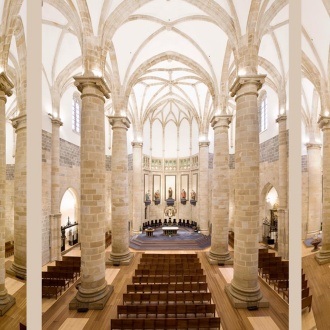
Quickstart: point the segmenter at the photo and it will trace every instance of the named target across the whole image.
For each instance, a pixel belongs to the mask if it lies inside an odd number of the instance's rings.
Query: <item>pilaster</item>
[[[209,148],[210,141],[200,141],[199,144],[199,185],[198,183],[199,189],[197,195],[199,206],[199,219],[200,233],[205,235],[209,235],[209,215],[208,208],[210,195],[209,197],[209,179],[208,160]]]
[[[330,262],[330,117],[321,115],[319,119],[318,124],[323,133],[323,155],[322,159],[323,177],[323,192],[322,215],[322,246],[320,252],[315,255],[316,260],[320,264],[324,264]]]
[[[104,81],[103,78],[91,76],[74,76],[76,86],[81,93],[82,104],[81,119],[81,153],[80,157],[81,163],[80,169],[81,181],[81,212],[80,231],[81,253],[81,283],[75,297],[69,304],[69,309],[103,309],[107,301],[113,290],[112,286],[108,285],[105,279],[105,147],[104,124],[104,97],[109,98],[109,90]]]
[[[308,159],[308,219],[307,236],[308,238],[312,237],[320,232],[322,212],[321,213],[322,197],[322,173],[321,144],[315,143],[306,143]]]
[[[288,194],[288,161],[287,138],[286,127],[287,119],[287,115],[280,115],[276,120],[279,126],[279,180],[279,189],[278,193],[279,197],[278,218],[278,255],[285,259],[288,259],[289,253],[289,235],[288,212],[288,208],[287,210],[288,202],[287,198]]]
[[[26,279],[27,270],[26,269],[27,262],[26,257],[26,202],[26,170],[27,166],[26,161],[27,129],[27,114],[22,110],[22,114],[12,119],[12,124],[15,129],[16,135],[15,169],[14,196],[14,260],[11,266],[7,271],[11,275],[24,279]]]
[[[138,141],[132,142],[133,150],[133,192],[132,197],[133,195],[133,225],[132,234],[135,235],[139,234],[142,224],[141,222],[143,218],[143,205],[144,207],[143,200],[144,200],[143,195],[142,167],[142,149],[143,143]]]
[[[62,260],[61,251],[61,231],[60,196],[60,133],[60,128],[64,123],[58,118],[54,118],[52,115],[50,118],[52,125],[52,132],[51,167],[51,210],[50,221],[51,235],[50,260]]]
[[[258,115],[257,100],[258,92],[265,80],[265,75],[248,75],[237,77],[231,89],[231,96],[236,96],[236,139],[235,146],[236,150],[235,165],[235,228],[234,273],[232,282],[225,288],[231,302],[235,308],[260,307],[268,307],[269,303],[263,299],[258,280],[258,251],[259,245],[258,238],[259,220],[258,222],[259,192],[259,138]]]
[[[5,238],[6,216],[5,212],[6,196],[6,125],[5,104],[8,96],[12,96],[12,92],[13,84],[9,80],[3,71],[0,75],[0,316],[4,315],[16,302],[15,298],[8,294],[5,284]]]
[[[127,117],[115,116],[108,117],[113,130],[112,149],[111,182],[112,208],[112,250],[109,259],[106,263],[113,264],[129,264],[133,256],[129,249],[129,228],[128,223],[129,219],[128,198],[128,171],[127,148],[127,130],[131,124]]]
[[[229,156],[228,137],[228,130],[232,116],[224,115],[221,115],[212,117],[211,124],[214,130],[214,157],[213,162],[212,193],[212,227],[211,248],[207,258],[211,264],[233,264],[228,248],[229,207],[229,165],[228,160]]]

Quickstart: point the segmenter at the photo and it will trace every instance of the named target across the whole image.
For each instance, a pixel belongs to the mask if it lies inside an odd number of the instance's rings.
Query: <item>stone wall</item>
[[[5,223],[5,241],[13,241],[14,239],[14,165],[12,164],[7,164],[6,167],[6,192],[5,213]]]

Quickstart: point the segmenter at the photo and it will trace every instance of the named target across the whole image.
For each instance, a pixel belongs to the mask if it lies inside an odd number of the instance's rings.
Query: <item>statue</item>
[[[168,191],[169,197],[167,198],[172,199],[172,188],[170,187]]]
[[[182,189],[181,194],[181,199],[186,199],[186,193],[184,189]]]
[[[159,200],[160,198],[160,194],[159,190],[157,190],[154,195],[155,200]]]
[[[196,192],[195,194],[194,190],[192,190],[191,195],[191,200],[195,200],[196,198]]]
[[[148,191],[145,196],[145,200],[148,201],[150,200],[150,192]]]

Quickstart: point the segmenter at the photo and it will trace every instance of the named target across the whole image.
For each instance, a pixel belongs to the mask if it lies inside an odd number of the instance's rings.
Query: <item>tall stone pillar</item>
[[[315,255],[316,260],[320,264],[324,264],[330,262],[330,116],[321,116],[318,122],[320,127],[323,132],[323,183],[323,192],[322,215],[322,246],[320,252]]]
[[[109,90],[102,77],[82,75],[74,77],[76,86],[81,93],[82,104],[81,119],[80,177],[81,181],[81,212],[80,231],[81,253],[81,284],[75,297],[69,304],[69,309],[74,309],[78,310],[84,308],[93,309],[103,309],[109,297],[113,290],[113,286],[107,285],[105,278],[105,158],[104,109],[104,97],[109,98]]]
[[[287,133],[286,129],[287,115],[280,115],[276,120],[279,126],[279,189],[278,193],[279,197],[278,218],[278,255],[285,259],[288,259],[289,249],[289,239],[288,216],[288,211],[287,207],[288,203],[287,199],[288,193],[288,164],[287,141]]]
[[[114,116],[108,118],[113,130],[111,175],[112,215],[112,250],[108,262],[111,264],[129,264],[133,255],[129,249],[129,220],[128,197],[128,166],[127,143],[127,129],[129,128],[130,122],[127,117],[118,117]]]
[[[258,280],[258,252],[259,244],[258,240],[259,226],[258,220],[259,204],[259,130],[258,123],[257,92],[261,87],[265,79],[265,75],[247,75],[237,77],[231,89],[231,96],[236,96],[236,143],[235,174],[236,178],[235,185],[235,228],[234,273],[232,281],[225,289],[232,303],[235,308],[246,308],[250,306],[264,307],[268,307],[269,303],[264,300],[260,288]]]
[[[52,129],[51,169],[51,213],[50,217],[51,233],[51,252],[50,250],[51,261],[56,260],[62,260],[61,251],[61,224],[60,201],[60,136],[60,128],[63,124],[59,118],[51,117]]]
[[[27,143],[27,116],[25,111],[23,109],[18,116],[12,119],[12,124],[15,129],[16,135],[15,169],[14,194],[14,260],[10,269],[7,270],[8,273],[19,278],[26,279],[27,272],[26,268],[27,264],[26,249],[27,248],[26,239],[27,234],[26,227],[26,187],[27,179],[26,175],[27,165],[26,151]]]
[[[228,248],[228,237],[229,215],[229,158],[228,131],[232,116],[224,115],[212,117],[211,124],[214,129],[214,148],[213,169],[212,186],[213,184],[212,207],[212,227],[211,248],[208,257],[210,264],[233,264]]]
[[[199,220],[200,232],[205,235],[209,235],[209,214],[208,210],[209,198],[210,198],[209,193],[209,171],[208,167],[209,153],[209,141],[203,141],[199,143],[199,179],[198,177],[199,182],[198,187],[199,185],[199,190],[197,196],[197,200],[199,204]]]
[[[143,143],[141,142],[136,141],[132,142],[133,150],[133,207],[133,229],[132,231],[134,235],[138,234],[140,232],[140,228],[143,217],[143,206],[144,208],[143,199],[144,201],[143,195],[143,191],[142,168],[142,149]]]
[[[316,143],[306,143],[308,158],[308,218],[307,237],[312,237],[320,232],[321,225],[321,221],[322,189],[322,171],[321,173],[322,166],[321,149],[321,145]]]
[[[5,110],[6,96],[11,96],[12,92],[13,84],[9,80],[3,71],[0,75],[0,316],[4,315],[15,303],[15,298],[8,294],[5,284],[5,238],[6,216],[5,212],[6,196],[6,119]]]

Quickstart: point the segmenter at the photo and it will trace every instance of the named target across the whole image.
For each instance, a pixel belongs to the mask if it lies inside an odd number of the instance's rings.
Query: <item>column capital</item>
[[[75,85],[80,92],[84,95],[86,92],[84,91],[85,87],[93,87],[99,90],[104,96],[107,100],[110,96],[110,90],[105,81],[102,77],[98,77],[90,75],[82,75],[80,76],[74,76],[73,78],[75,81],[74,85]]]
[[[321,149],[321,144],[319,143],[307,143],[305,144],[307,148],[308,149]]]
[[[265,73],[261,75],[243,75],[245,76],[238,75],[235,80],[231,88],[230,89],[231,97],[234,97],[241,88],[243,86],[247,84],[252,84],[256,85],[256,92],[261,88],[263,83],[264,83],[266,77]]]
[[[328,116],[320,115],[320,116],[317,123],[318,123],[321,130],[328,129],[330,128],[330,117]]]
[[[220,127],[227,127],[228,129],[230,122],[231,124],[232,116],[233,115],[215,115],[217,116],[213,116],[211,120],[211,125],[213,128]]]
[[[22,114],[12,119],[11,120],[13,128],[15,128],[16,131],[22,128],[26,128],[27,120],[27,116],[26,114]]]
[[[142,148],[143,144],[143,142],[139,141],[132,141],[131,144],[133,147],[134,149],[134,147],[138,147]]]
[[[200,141],[199,143],[199,147],[208,147],[210,143],[209,141]]]
[[[278,123],[284,121],[288,120],[287,119],[287,115],[281,114],[276,118],[276,122]]]
[[[4,92],[7,97],[11,96],[13,92],[12,91],[12,90],[14,87],[13,83],[12,83],[4,72],[1,72],[0,75],[0,91]]]
[[[63,123],[60,118],[55,117],[51,114],[49,113],[48,115],[51,121],[52,125],[63,126]]]
[[[120,116],[108,116],[109,121],[110,125],[114,128],[124,128],[127,130],[130,126],[131,123],[128,117]]]

